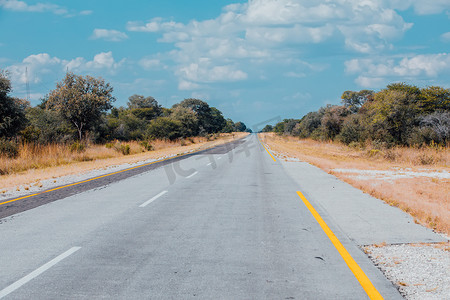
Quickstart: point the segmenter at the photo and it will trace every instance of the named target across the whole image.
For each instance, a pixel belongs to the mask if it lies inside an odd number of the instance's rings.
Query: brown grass
[[[332,170],[336,169],[379,170],[397,171],[406,169],[413,172],[436,172],[449,171],[450,153],[450,147],[429,147],[420,149],[401,147],[385,150],[374,149],[369,145],[363,148],[352,148],[339,143],[329,143],[310,140],[300,140],[294,137],[278,136],[271,133],[261,134],[262,140],[273,150],[277,152],[278,158],[287,159],[294,157],[313,164],[373,196],[383,200],[390,205],[396,206],[412,215],[417,222],[443,233],[450,234],[450,180],[446,179],[419,177],[404,178],[388,180],[374,176],[367,179],[361,179],[350,173],[343,173]]]
[[[44,146],[26,144],[20,146],[18,158],[13,159],[0,156],[0,169],[3,175],[0,175],[0,193],[7,189],[20,186],[35,185],[39,186],[41,180],[49,179],[71,174],[75,174],[88,171],[126,163],[134,163],[150,159],[157,159],[168,156],[180,154],[189,151],[194,151],[213,146],[246,135],[246,133],[235,133],[231,134],[221,134],[210,138],[198,137],[185,139],[172,142],[171,141],[157,140],[151,142],[153,149],[152,151],[146,151],[140,143],[135,141],[121,143],[130,146],[130,155],[125,155],[113,148],[108,148],[103,145],[88,145],[83,152],[70,151],[70,147],[66,145],[60,145],[56,144]]]

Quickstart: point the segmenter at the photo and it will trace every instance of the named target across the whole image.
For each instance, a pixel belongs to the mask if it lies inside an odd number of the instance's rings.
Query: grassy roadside
[[[68,146],[58,145],[49,145],[45,147],[33,147],[26,145],[19,152],[19,156],[15,159],[0,157],[0,169],[4,170],[8,170],[7,174],[0,175],[0,193],[4,193],[10,188],[20,189],[19,185],[26,189],[33,185],[37,186],[41,185],[41,181],[68,175],[76,174],[123,164],[128,163],[135,163],[151,159],[159,159],[191,151],[195,151],[221,144],[228,141],[242,137],[248,134],[240,132],[229,134],[221,134],[209,139],[202,137],[197,137],[173,142],[158,140],[152,142],[153,149],[150,151],[145,150],[143,145],[137,142],[129,142],[121,144],[123,145],[129,145],[129,155],[124,155],[119,145],[89,145],[83,152],[71,151]]]
[[[272,133],[264,133],[259,136],[275,153],[279,158],[287,160],[294,157],[312,164],[365,192],[405,211],[412,215],[415,221],[435,230],[450,235],[450,180],[448,176],[450,169],[450,147],[434,147],[418,149],[401,147],[385,150],[373,149],[367,146],[365,149],[353,148],[337,143],[327,143],[310,140],[300,140],[294,137],[286,136],[279,136]]]

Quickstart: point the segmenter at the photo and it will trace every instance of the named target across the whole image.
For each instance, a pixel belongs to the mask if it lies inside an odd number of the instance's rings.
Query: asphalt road
[[[289,166],[273,159],[261,145],[255,134],[231,146],[223,146],[151,169],[121,180],[92,188],[5,218],[0,220],[0,298],[11,299],[282,299],[369,299],[368,294],[353,271],[296,192],[301,191],[315,208],[370,283],[385,299],[401,299],[400,294],[358,247],[360,240],[370,241],[370,236],[382,237],[386,227],[375,225],[378,220],[370,215],[360,231],[347,227],[358,227],[361,220],[347,226],[348,220],[359,220],[363,211],[350,207],[356,203],[347,199],[342,206],[335,204],[342,200],[327,192],[330,178],[308,165]],[[346,187],[343,191],[348,198],[362,198],[359,191]],[[403,238],[414,238],[421,229],[417,225],[408,223],[410,235]],[[437,237],[425,230],[425,239],[430,241]],[[393,209],[388,206],[380,206],[378,214]],[[335,198],[332,202],[322,198]],[[376,232],[365,232],[369,228]],[[402,224],[409,221],[401,219]]]

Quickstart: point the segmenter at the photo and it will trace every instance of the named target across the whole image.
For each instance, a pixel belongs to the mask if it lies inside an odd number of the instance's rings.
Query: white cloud
[[[450,32],[447,32],[441,35],[441,40],[445,42],[450,42]]]
[[[53,81],[55,74],[62,74],[67,70],[79,73],[95,73],[100,71],[104,73],[114,74],[118,68],[122,66],[125,60],[122,60],[118,62],[113,58],[112,52],[103,52],[94,56],[92,60],[89,61],[84,58],[79,57],[69,60],[62,59],[57,57],[53,57],[46,53],[34,54],[27,57],[20,63],[14,64],[6,67],[10,74],[13,84],[24,84],[27,80],[31,83],[37,84],[48,80]]]
[[[159,68],[163,65],[162,64],[160,60],[151,58],[144,58],[139,61],[139,64],[143,69],[148,70]]]
[[[63,15],[66,17],[71,17],[79,15],[83,16],[92,14],[92,11],[86,10],[80,12],[76,12],[70,11],[64,7],[56,4],[46,3],[40,3],[40,2],[33,4],[28,4],[24,1],[16,0],[0,0],[0,7],[6,10],[18,12],[35,12],[40,13],[49,12],[58,15]]]
[[[201,86],[198,84],[188,81],[184,80],[180,80],[178,85],[178,89],[181,90],[195,90],[200,88]]]
[[[176,64],[174,71],[183,89],[192,87],[189,83],[211,83],[217,81],[237,81],[247,79],[251,73],[257,78],[264,75],[256,70],[264,65],[276,63],[287,66],[293,56],[302,57],[303,50],[313,43],[343,51],[343,46],[352,52],[375,55],[381,55],[385,52],[393,49],[393,43],[401,38],[414,25],[405,21],[399,13],[400,10],[414,9],[418,15],[443,12],[450,7],[450,2],[446,0],[425,1],[420,0],[250,0],[242,4],[231,4],[224,7],[221,14],[215,18],[201,21],[193,20],[184,24],[160,18],[154,18],[146,22],[129,21],[126,29],[130,31],[150,32],[160,34],[158,42],[174,44],[175,49],[167,54]],[[320,72],[324,68],[309,68],[309,72]],[[304,67],[305,62],[299,63]]]
[[[165,30],[169,30],[180,29],[184,27],[184,25],[180,23],[177,23],[172,21],[166,22],[162,22],[162,18],[156,18],[151,20],[151,21],[147,23],[131,21],[127,23],[126,27],[128,31],[145,32],[156,32]]]
[[[7,10],[23,12],[51,12],[55,14],[60,14],[60,15],[68,13],[67,9],[64,8],[58,5],[45,3],[37,3],[33,5],[30,5],[23,1],[13,0],[0,0],[0,6]]]
[[[286,77],[297,78],[302,78],[306,77],[306,74],[304,73],[298,73],[290,71],[291,72],[287,72],[283,75]]]
[[[376,59],[355,59],[345,62],[346,72],[350,74],[357,74],[358,76],[355,80],[356,83],[364,87],[371,87],[378,86],[382,83],[389,80],[419,79],[424,78],[428,79],[435,78],[444,73],[450,73],[450,53],[416,55],[402,58]]]
[[[115,30],[99,29],[94,29],[94,30],[90,38],[93,39],[102,39],[108,41],[119,42],[129,38],[128,37],[125,33]]]
[[[178,75],[185,81],[194,82],[208,83],[215,82],[238,81],[247,79],[248,75],[244,72],[231,65],[226,65],[214,66],[209,59],[202,59],[195,63],[190,63],[189,65],[180,67],[177,71]]]

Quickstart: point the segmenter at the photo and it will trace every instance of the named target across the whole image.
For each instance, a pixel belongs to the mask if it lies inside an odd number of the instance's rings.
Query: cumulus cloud
[[[46,3],[41,3],[39,2],[35,4],[29,4],[24,1],[16,0],[0,0],[0,5],[3,9],[12,11],[21,12],[35,12],[39,13],[48,12],[58,15],[63,15],[66,17],[72,17],[78,15],[88,15],[93,12],[89,10],[85,10],[78,13],[74,12],[70,12],[66,8],[56,4]]]
[[[441,35],[441,40],[445,42],[450,42],[450,32],[447,32]]]
[[[163,65],[162,64],[160,60],[152,58],[142,58],[138,63],[143,69],[148,70],[159,68]]]
[[[127,23],[127,30],[131,31],[156,33],[160,35],[158,42],[174,44],[175,49],[168,54],[177,64],[174,71],[182,87],[193,87],[185,82],[201,83],[232,80],[232,81],[245,80],[252,73],[250,69],[265,63],[274,63],[285,64],[292,59],[294,53],[300,57],[304,49],[313,43],[336,49],[344,47],[348,50],[355,53],[378,55],[393,48],[392,43],[400,39],[414,25],[404,20],[399,11],[412,9],[418,14],[442,13],[450,8],[450,2],[446,0],[425,1],[417,0],[322,0],[315,1],[304,0],[250,0],[246,3],[231,4],[224,7],[220,15],[215,18],[201,21],[195,20],[185,23],[181,23],[156,17],[148,21],[131,21]],[[224,71],[231,72],[226,77]],[[320,71],[311,68],[309,71]]]
[[[355,82],[364,87],[372,87],[377,86],[382,83],[389,80],[399,80],[419,78],[435,78],[444,73],[449,73],[450,67],[450,53],[441,53],[437,54],[417,55],[402,58],[376,59],[353,59],[345,62],[346,72],[350,74],[358,74]]]
[[[10,74],[13,84],[24,84],[27,80],[31,83],[40,83],[43,81],[52,81],[55,79],[48,79],[58,74],[60,75],[67,70],[75,72],[88,73],[105,72],[113,74],[123,65],[124,60],[117,62],[113,57],[112,52],[103,52],[94,56],[93,60],[87,60],[83,57],[79,57],[69,60],[62,59],[57,57],[53,57],[46,53],[34,54],[27,57],[20,63],[14,64],[6,67]]]
[[[128,31],[143,32],[156,32],[164,30],[169,30],[180,29],[184,27],[184,25],[180,23],[178,23],[171,21],[167,22],[163,22],[163,19],[159,18],[155,18],[150,21],[151,22],[145,23],[141,22],[131,21],[127,23],[126,27]]]
[[[45,3],[37,3],[33,5],[30,5],[23,1],[13,0],[0,0],[0,6],[7,10],[23,12],[51,12],[55,14],[65,14],[69,12],[64,8],[58,5]]]
[[[102,39],[107,41],[118,42],[119,42],[129,38],[128,37],[125,33],[115,30],[101,29],[94,29],[94,30],[90,38],[93,39]]]
[[[186,81],[193,82],[198,82],[207,83],[221,81],[237,81],[247,79],[247,74],[239,69],[232,65],[226,65],[214,66],[209,59],[200,59],[197,63],[190,63],[189,65],[181,67],[177,70],[178,75]]]

